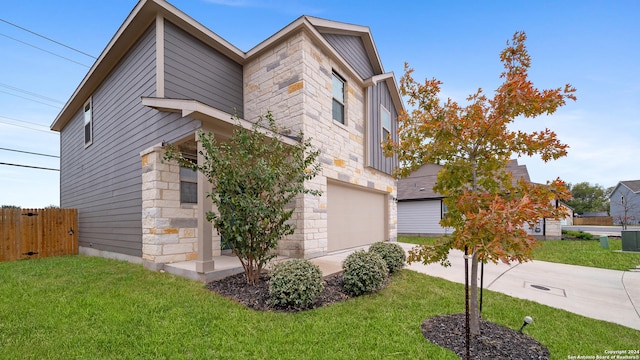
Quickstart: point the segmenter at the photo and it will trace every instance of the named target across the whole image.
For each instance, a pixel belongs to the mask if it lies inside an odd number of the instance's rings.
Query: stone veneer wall
[[[313,138],[313,144],[321,150],[322,174],[307,183],[307,187],[321,190],[324,195],[317,197],[308,195],[300,196],[296,202],[296,211],[293,218],[297,228],[297,232],[280,243],[279,253],[285,256],[310,258],[326,254],[328,242],[327,235],[327,179],[337,180],[388,194],[388,240],[397,240],[397,206],[395,201],[397,193],[395,178],[365,166],[366,117],[365,113],[366,89],[323,50],[312,42],[307,32],[300,32],[272,48],[245,66],[244,78],[245,86],[245,119],[252,121],[269,110],[280,125],[294,131],[303,130],[305,136]],[[339,73],[347,82],[346,124],[342,125],[332,120],[332,70]]]
[[[142,178],[142,231],[143,235],[142,257],[147,267],[161,267],[160,264],[191,260],[195,260],[197,256],[197,204],[180,204],[180,184],[179,165],[175,162],[167,162],[162,160],[163,148],[158,145],[141,152]],[[213,256],[220,256],[220,241],[218,237],[213,239],[214,244]]]

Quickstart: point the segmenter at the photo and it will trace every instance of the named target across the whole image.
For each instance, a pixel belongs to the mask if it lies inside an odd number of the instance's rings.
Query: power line
[[[3,121],[0,120],[0,123],[7,125],[18,127],[31,130],[43,132],[50,134],[57,135],[57,133],[53,131],[40,129],[37,129],[26,126],[15,124],[10,123]]]
[[[0,162],[0,165],[12,166],[28,168],[44,170],[59,171],[61,171],[59,169],[42,167],[33,166],[18,164],[8,163]]]
[[[26,90],[9,85],[2,83],[0,83],[0,87],[3,87],[11,90],[16,91],[32,96],[43,99],[49,101],[64,104],[64,102],[59,100],[55,99],[42,95]]]
[[[38,103],[48,106],[58,109],[62,108],[59,106],[53,105],[37,100],[22,96],[1,90],[0,89],[0,93],[4,93],[12,96],[17,97],[28,100]]]
[[[67,45],[50,38],[23,27],[10,22],[6,20],[0,18],[0,22],[1,21],[15,27],[47,40],[74,51],[89,57],[93,59],[97,59],[96,57],[87,53]]]
[[[4,34],[0,33],[0,36],[2,36],[15,41],[34,48],[39,50],[50,54],[63,59],[69,61],[87,68],[89,68],[89,66],[71,59],[52,52],[36,46]]]
[[[4,148],[0,147],[0,150],[22,153],[34,155],[43,156],[47,157],[60,158],[59,156],[47,154],[32,152],[19,150],[13,149]]]
[[[48,128],[48,127],[49,126],[23,120],[14,118],[1,115],[0,114],[0,118],[2,118],[14,121],[25,123],[33,125],[40,126]]]
[[[39,129],[26,126],[22,125],[15,124],[0,120],[0,123],[23,128],[36,131],[39,131],[51,134],[55,134],[57,133],[47,129]],[[23,123],[39,126],[45,127],[47,126],[43,125],[23,120],[13,118],[0,115],[0,118]]]

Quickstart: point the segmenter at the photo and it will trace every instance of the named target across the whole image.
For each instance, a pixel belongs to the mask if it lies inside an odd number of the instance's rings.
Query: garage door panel
[[[328,251],[333,251],[371,244],[374,242],[386,240],[385,232],[387,199],[385,194],[363,190],[353,187],[336,184],[329,184],[327,192],[328,200]]]

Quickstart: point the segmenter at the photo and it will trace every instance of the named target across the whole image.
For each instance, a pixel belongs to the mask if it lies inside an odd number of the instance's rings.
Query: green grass
[[[599,240],[549,240],[539,241],[539,245],[534,250],[532,259],[544,261],[616,270],[629,270],[635,268],[640,265],[640,253],[620,252],[622,245],[621,239],[609,238],[609,249],[603,249],[600,245]],[[438,239],[432,238],[410,237],[399,237],[398,241],[407,243],[418,244],[433,244]]]
[[[427,342],[420,332],[420,323],[427,317],[463,311],[463,286],[405,270],[400,271],[384,291],[322,308],[295,314],[253,311],[208,291],[201,284],[167,274],[144,270],[140,265],[92,257],[69,256],[53,258],[0,263],[0,359],[255,359],[457,359],[453,353]],[[636,349],[640,332],[617,325],[584,317],[524,300],[517,299],[486,290],[484,318],[517,329],[524,315],[531,315],[536,321],[525,330],[549,348],[554,359],[566,359],[569,354],[601,354],[608,349]]]
[[[533,259],[538,260],[584,266],[618,270],[627,270],[635,268],[640,264],[640,253],[620,252],[622,245],[621,239],[609,238],[609,249],[603,249],[600,245],[599,240],[592,241],[586,240],[577,240],[573,241],[565,240],[548,240],[539,242],[541,245],[534,250]]]

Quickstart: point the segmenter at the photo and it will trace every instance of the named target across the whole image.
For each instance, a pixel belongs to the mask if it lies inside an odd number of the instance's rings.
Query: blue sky
[[[532,58],[531,79],[539,88],[557,87],[569,82],[577,88],[578,101],[569,103],[552,116],[530,120],[518,120],[513,127],[529,131],[550,128],[570,147],[568,157],[545,164],[537,159],[521,158],[519,163],[527,165],[532,180],[543,183],[557,177],[571,183],[586,181],[608,187],[622,180],[640,179],[640,44],[640,1],[405,1],[401,2],[282,0],[173,0],[172,4],[245,52],[303,14],[370,27],[385,69],[401,77],[405,60],[415,69],[415,79],[435,77],[444,83],[442,95],[461,102],[479,87],[489,92],[498,87],[501,68],[498,55],[515,31],[524,30],[528,36],[527,46]],[[0,6],[0,41],[0,148],[59,156],[59,135],[48,131],[48,127],[93,63],[94,59],[10,25],[7,21],[97,57],[135,5],[136,0],[93,1],[3,0]],[[40,207],[59,203],[59,172],[0,165],[0,204]],[[0,162],[58,169],[57,158],[0,150]]]

